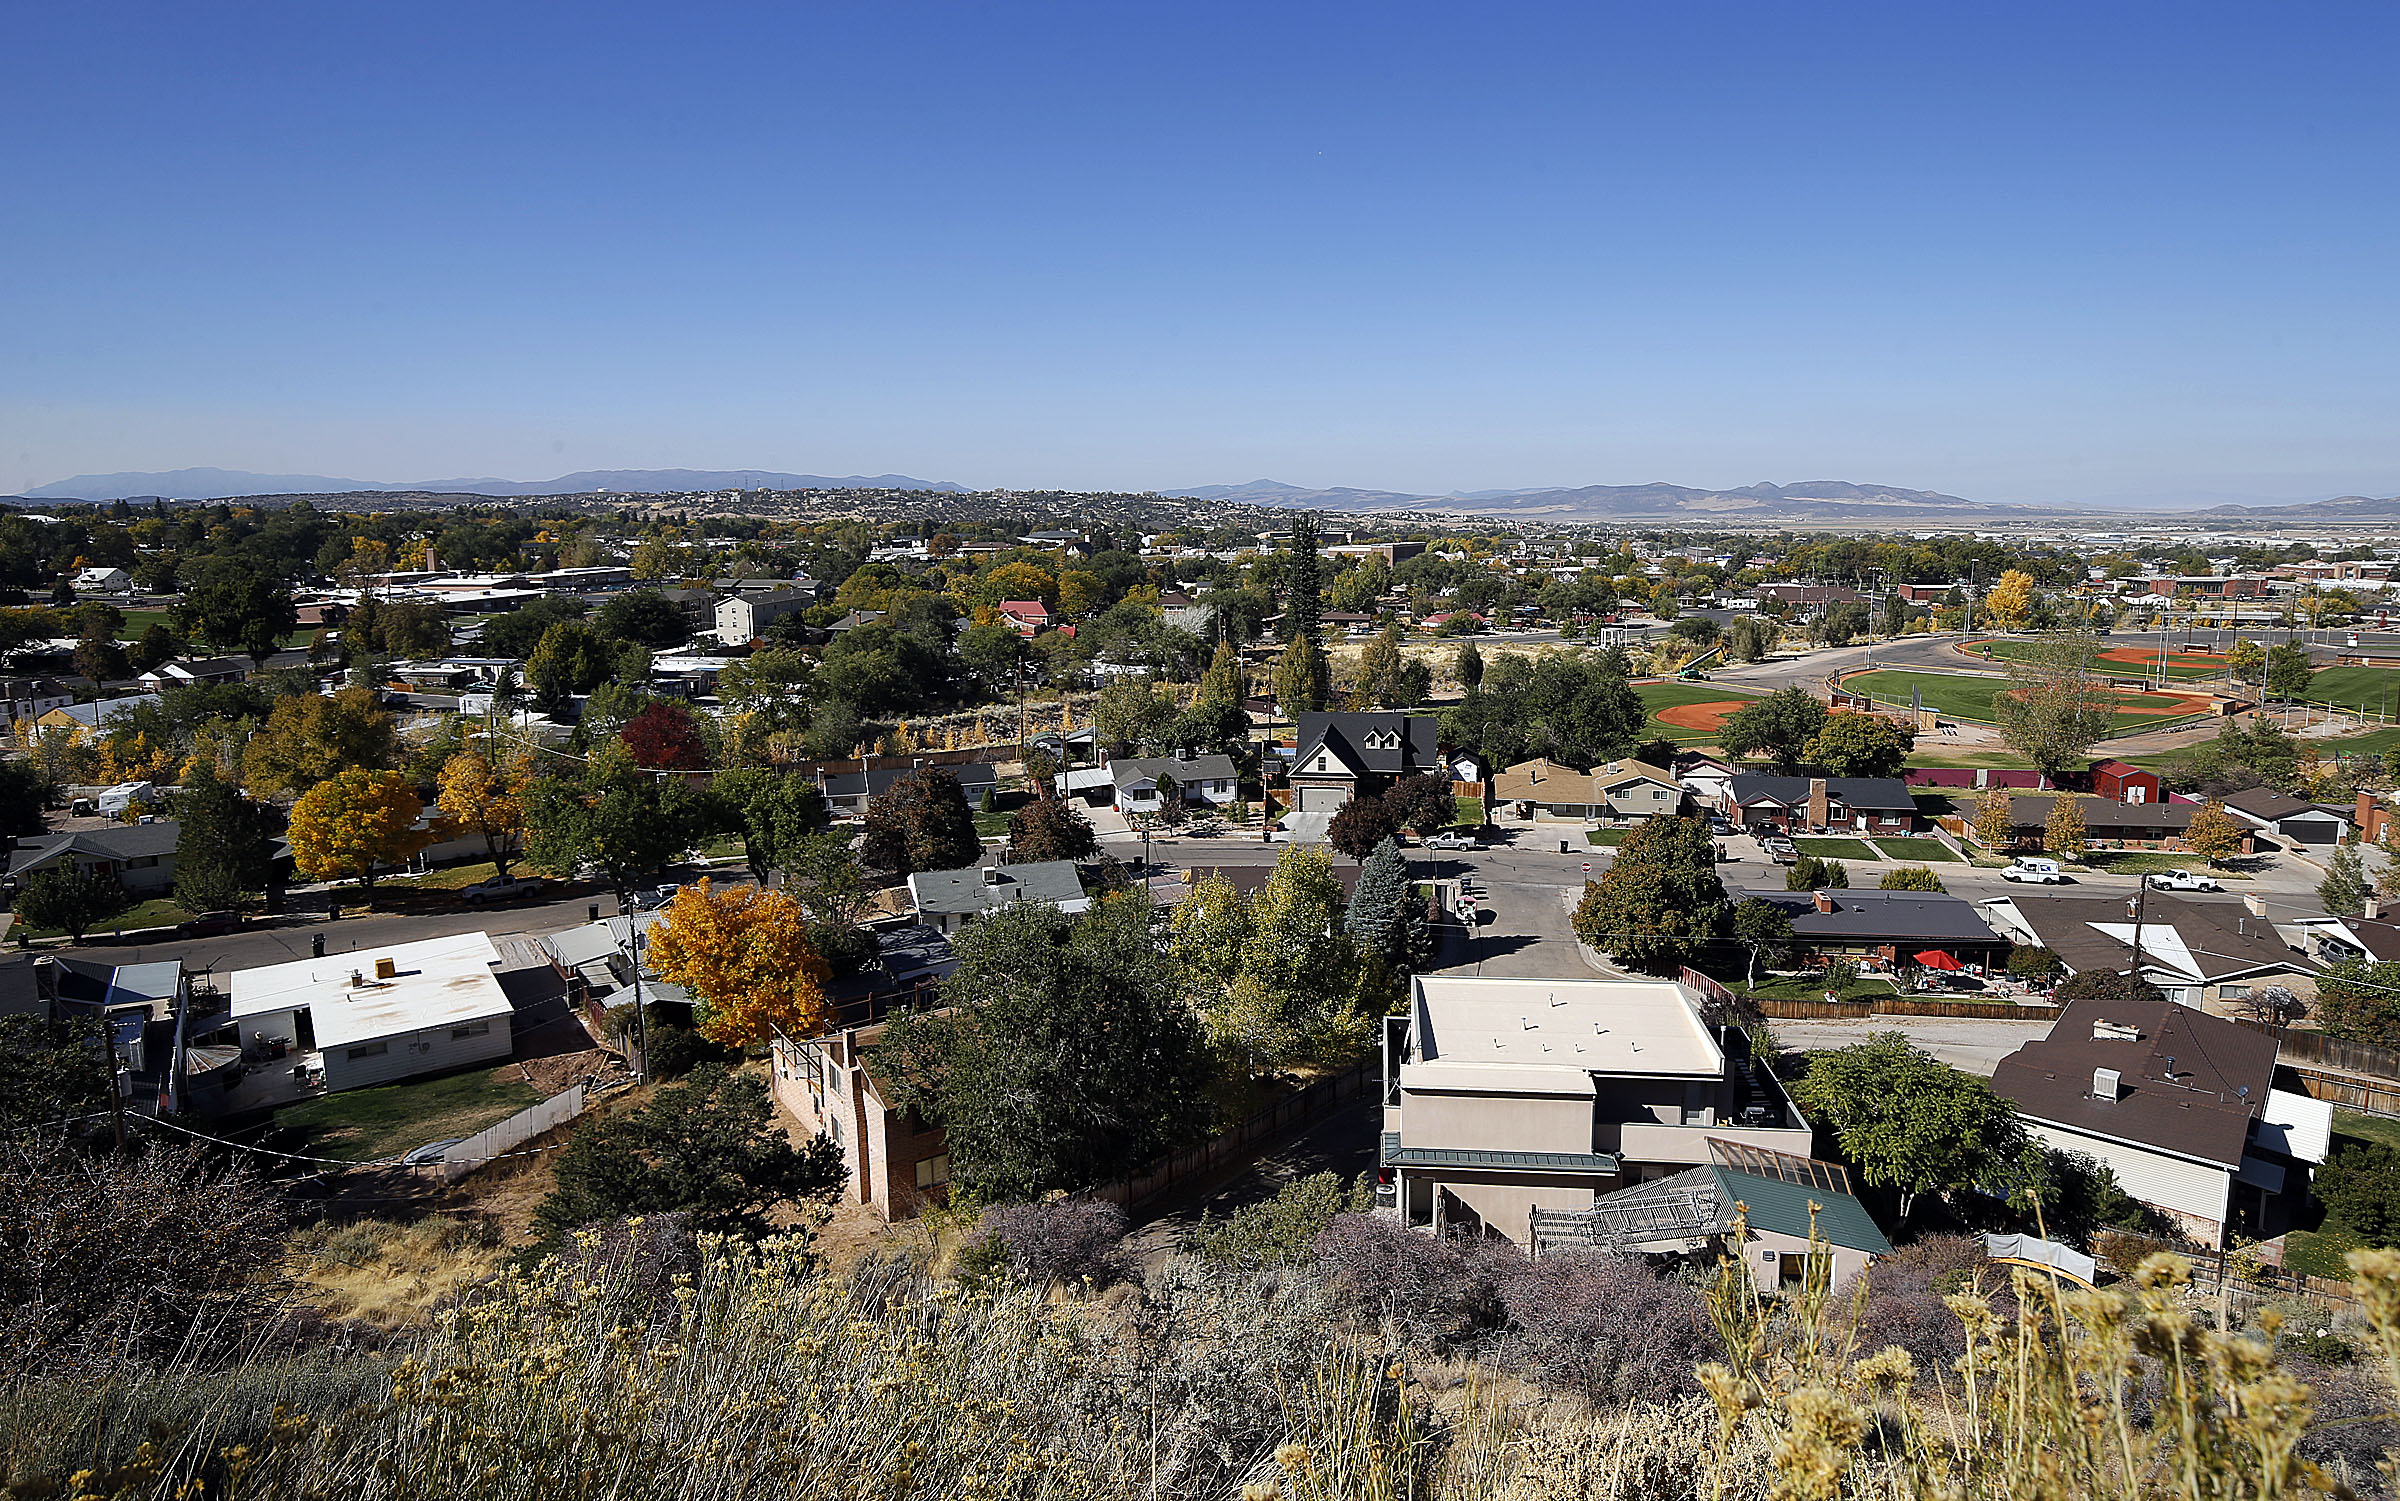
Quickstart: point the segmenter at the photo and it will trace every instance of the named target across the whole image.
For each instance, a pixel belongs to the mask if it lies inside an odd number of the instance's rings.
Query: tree
[[[1652,585],[1649,592],[1652,614],[1658,619],[1664,621],[1674,621],[1680,611],[1679,593],[1672,580],[1662,579]]]
[[[1899,776],[1914,742],[1914,730],[1889,717],[1849,711],[1831,712],[1803,750],[1807,761],[1824,767],[1830,776],[1848,778],[1890,778]]]
[[[2007,972],[2013,977],[2031,984],[2042,984],[2055,975],[2059,966],[2057,955],[2047,948],[2033,945],[2017,945],[2010,950],[2006,965]]]
[[[2097,638],[2086,631],[2030,642],[2023,655],[2008,662],[2009,689],[1994,696],[1993,704],[2004,740],[2057,784],[2076,768],[2090,748],[2112,729],[2117,707],[2115,691],[2096,669],[2099,648]]]
[[[1633,830],[1619,848],[1610,869],[1597,881],[1589,882],[1572,922],[1578,939],[1626,964],[1656,973],[1670,973],[1698,957],[1729,920],[1725,890],[1715,871],[1715,843],[1701,820],[1678,816],[1651,818]]]
[[[1445,829],[1459,820],[1459,803],[1447,776],[1440,773],[1418,773],[1396,781],[1384,794],[1384,800],[1390,808],[1398,826],[1413,830],[1421,835]]]
[[[499,877],[505,878],[522,845],[525,826],[522,795],[533,775],[528,752],[501,759],[482,749],[466,749],[445,761],[437,784],[437,808],[456,828],[482,836],[487,856]]]
[[[2305,646],[2287,641],[2273,646],[2267,652],[2265,666],[2266,687],[2272,697],[2292,699],[2304,697],[2314,677],[2315,669]]]
[[[2226,662],[2229,675],[2237,682],[2259,684],[2265,680],[2267,657],[2266,649],[2256,640],[2238,639],[2226,652]]]
[[[1843,1154],[1867,1183],[1899,1191],[1901,1219],[1906,1220],[1917,1196],[1989,1183],[2024,1157],[2029,1139],[2011,1104],[1982,1079],[1949,1066],[1911,1045],[1903,1034],[1888,1031],[1850,1047],[1812,1054],[1807,1073],[1791,1087],[1791,1095],[1820,1129],[1833,1132]]]
[[[1474,642],[1462,642],[1455,653],[1453,664],[1453,675],[1465,690],[1472,690],[1480,686],[1484,676],[1485,666],[1483,656]]]
[[[374,690],[355,686],[328,696],[310,693],[293,694],[277,699],[264,725],[248,740],[242,751],[243,776],[252,792],[295,796],[348,770],[384,770],[399,761],[400,740],[394,720],[379,707]]]
[[[1285,717],[1295,719],[1299,713],[1323,711],[1330,694],[1329,665],[1317,641],[1302,635],[1291,640],[1279,658],[1274,673],[1274,686],[1278,707]]]
[[[1098,736],[1119,757],[1137,748],[1151,750],[1162,744],[1178,710],[1172,698],[1144,679],[1122,676],[1111,679],[1098,694],[1093,707],[1093,723]]]
[[[809,777],[744,766],[719,773],[710,784],[710,797],[717,806],[717,824],[737,830],[743,838],[746,863],[762,886],[775,870],[788,869],[806,842],[831,824],[831,810],[821,789]]]
[[[2333,1038],[2385,1046],[2400,1045],[2400,962],[2351,959],[2334,963],[2317,977],[2317,1021],[2324,1032]]]
[[[44,810],[55,794],[54,786],[29,756],[25,759],[0,759],[0,837],[40,835],[45,828]]]
[[[2368,1246],[2388,1246],[2400,1241],[2400,1152],[2387,1143],[2367,1142],[2346,1145],[2331,1154],[2310,1185],[2314,1196],[2325,1206],[2327,1227],[2347,1232]]]
[[[756,1236],[771,1232],[770,1213],[788,1204],[832,1199],[847,1179],[840,1145],[821,1135],[796,1148],[777,1125],[763,1076],[730,1072],[714,1063],[700,1066],[641,1105],[584,1123],[556,1159],[556,1185],[537,1210],[536,1221],[553,1244],[585,1226],[635,1216],[686,1215],[696,1230]]]
[[[2286,1027],[2309,1016],[2312,1008],[2287,987],[2269,984],[2252,987],[2249,994],[2240,1000],[2236,1009],[2247,1018],[2272,1027]]]
[[[1846,889],[1848,885],[1846,866],[1839,861],[1825,860],[1809,855],[1801,855],[1786,870],[1786,891],[1813,891],[1825,889]]]
[[[1773,625],[1750,616],[1735,618],[1727,630],[1725,644],[1727,657],[1734,662],[1748,663],[1760,660],[1776,646],[1779,633]]]
[[[1987,790],[1979,797],[1973,825],[1977,840],[1993,851],[2005,851],[2014,847],[2016,836],[2012,800],[2006,788],[1996,787]]]
[[[528,601],[486,621],[476,641],[483,653],[523,659],[533,655],[550,626],[566,621],[580,620],[584,607],[571,598],[550,595]]]
[[[1322,574],[1316,518],[1302,511],[1293,518],[1293,538],[1283,571],[1286,599],[1283,633],[1286,642],[1308,641],[1313,644],[1321,642]]]
[[[1717,622],[1705,616],[1691,616],[1676,620],[1669,633],[1672,638],[1703,648],[1715,645],[1722,635],[1722,629]]]
[[[277,649],[279,639],[295,630],[298,615],[290,592],[265,573],[245,563],[221,559],[213,562],[187,588],[183,602],[173,611],[177,629],[186,636],[199,635],[221,649],[240,650],[261,663]]]
[[[112,1092],[111,1043],[107,1022],[93,1013],[77,1011],[54,1020],[31,1014],[0,1015],[0,1136],[33,1135],[45,1128],[55,1131],[62,1118],[79,1117],[107,1102]]]
[[[1399,822],[1389,801],[1379,797],[1352,795],[1334,815],[1328,826],[1327,837],[1334,849],[1355,860],[1363,860],[1379,844],[1389,839],[1399,831]]]
[[[272,876],[272,851],[266,812],[217,775],[212,762],[191,773],[172,800],[177,829],[175,898],[186,911],[197,913],[239,909],[250,894],[264,890]]]
[[[2329,858],[2327,874],[2317,887],[2317,893],[2327,912],[2335,915],[2348,916],[2363,916],[2367,897],[2372,893],[2360,851],[2354,846],[2342,845]]]
[[[1757,967],[1762,960],[1771,964],[1781,959],[1791,948],[1793,930],[1789,915],[1778,903],[1757,897],[1748,897],[1733,905],[1728,922],[1731,939],[1744,950],[1747,959],[1745,990],[1754,990]]]
[[[2248,836],[2248,829],[2229,813],[2221,799],[2214,799],[2194,813],[2184,833],[2184,843],[2189,849],[2203,856],[2212,867],[2240,849]]]
[[[1424,926],[1418,919],[1420,905],[1411,898],[1409,862],[1395,840],[1379,842],[1363,862],[1344,917],[1344,928],[1363,955],[1379,961],[1394,979],[1405,977],[1420,961],[1418,940]],[[1387,1002],[1391,986],[1383,986]]]
[[[17,918],[28,927],[66,932],[78,945],[91,928],[125,910],[130,900],[117,879],[71,861],[37,870],[26,877],[16,899]]]
[[[1221,994],[1206,991],[1197,998],[1211,1038],[1242,1053],[1252,1068],[1346,1057],[1365,1041],[1367,1018],[1357,1008],[1359,969],[1357,952],[1342,922],[1342,892],[1325,849],[1289,845],[1280,856],[1275,869],[1248,903],[1238,962]]]
[[[521,794],[525,822],[524,861],[536,868],[570,878],[587,866],[596,868],[620,896],[688,849],[712,822],[704,799],[678,778],[653,776],[638,768],[623,745],[611,742],[595,748],[580,778],[552,775],[536,777]]]
[[[677,771],[707,769],[711,759],[709,747],[691,710],[681,703],[654,699],[629,719],[618,734],[639,765],[647,769]]]
[[[656,590],[640,589],[614,595],[602,605],[595,620],[600,635],[633,642],[652,648],[678,647],[688,639],[691,632],[681,609]]]
[[[1946,893],[1946,888],[1939,875],[1927,866],[1903,866],[1884,873],[1879,882],[1879,889],[1939,893]]]
[[[706,879],[677,891],[650,935],[650,952],[661,978],[689,989],[699,1002],[694,1023],[702,1036],[724,1047],[749,1048],[778,1037],[803,1038],[822,1034],[829,1018],[825,989],[832,972],[809,939],[805,912],[794,897],[748,885],[718,890]]]
[[[1080,808],[1070,801],[1039,798],[1019,809],[1010,820],[1007,859],[1012,863],[1089,859],[1098,851],[1096,836]]]
[[[1985,596],[1984,607],[1991,620],[2005,628],[2018,628],[2032,616],[2035,599],[2036,581],[2030,574],[2018,569],[2005,570]]]
[[[871,799],[865,818],[864,859],[903,878],[915,872],[960,869],[978,863],[982,845],[956,775],[937,767],[925,767],[897,779],[883,793]]]
[[[2082,1001],[2093,1001],[2108,1005],[2162,1005],[2166,998],[2156,986],[2136,976],[2109,970],[2089,969],[2078,972],[2056,988],[2052,997],[2061,1007]]]
[[[526,682],[535,700],[546,707],[556,707],[575,695],[586,694],[615,675],[615,659],[607,638],[582,621],[567,620],[552,624],[544,631],[527,664]]]
[[[2087,852],[2088,832],[2079,797],[2071,793],[2063,793],[2053,798],[2045,823],[2044,846],[2051,854],[2073,860],[2082,860]]]
[[[287,832],[296,868],[314,880],[355,879],[370,902],[378,867],[397,866],[428,842],[431,834],[416,827],[424,809],[416,790],[404,773],[353,768],[340,773],[305,792],[292,807]]]
[[[966,1191],[989,1203],[1106,1183],[1201,1135],[1209,1117],[1210,1058],[1198,1022],[1178,992],[1174,971],[1151,937],[1149,905],[1135,893],[1104,897],[1079,919],[1042,904],[1015,904],[970,923],[957,937],[958,968],[942,988],[947,1010],[904,1012],[889,1024],[878,1058],[895,1082],[896,1102],[943,1126],[955,1177]]]
[[[798,900],[815,928],[855,927],[873,906],[875,888],[859,858],[850,847],[850,835],[840,832],[820,832],[799,838],[782,856],[787,890]]]
[[[1772,758],[1779,772],[1793,773],[1830,716],[1827,707],[1804,690],[1795,686],[1783,688],[1738,710],[1725,720],[1719,742],[1733,755],[1745,757],[1765,755]]]

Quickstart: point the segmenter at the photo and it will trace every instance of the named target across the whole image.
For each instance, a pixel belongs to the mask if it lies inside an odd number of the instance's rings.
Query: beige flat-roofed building
[[[321,1054],[325,1087],[338,1091],[505,1057],[512,1049],[510,1002],[498,979],[499,953],[487,933],[472,932],[410,943],[373,946],[342,954],[237,971],[230,976],[232,1016],[246,1046],[258,1041],[280,1041],[303,1054]]]

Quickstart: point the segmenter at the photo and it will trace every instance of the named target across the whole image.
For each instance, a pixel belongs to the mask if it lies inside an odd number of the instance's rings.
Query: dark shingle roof
[[[2253,1120],[2261,1114],[2271,1087],[2278,1047],[2272,1037],[2170,1002],[2140,1003],[2079,1001],[2067,1007],[2044,1040],[2027,1043],[1998,1063],[1992,1086],[2034,1119],[2229,1166],[2238,1168]],[[2119,1073],[2118,1097],[2108,1101],[2093,1096],[2094,1070],[2104,1068]],[[2095,1037],[2095,1027],[2106,1022],[2138,1034],[2128,1038]]]
[[[2172,831],[2185,829],[2202,805],[2170,803],[2128,803],[2087,795],[2074,797],[2090,832],[2099,833],[2123,829],[2162,829]],[[2013,825],[2018,830],[2043,829],[2058,794],[2011,794],[2010,809]]]
[[[1826,778],[1825,785],[1829,797],[1852,808],[1914,810],[1915,802],[1905,782],[1898,778]],[[1741,773],[1732,778],[1731,790],[1738,804],[1764,798],[1792,807],[1805,807],[1810,797],[1812,778],[1761,773]]]
[[[176,847],[179,825],[170,819],[152,823],[102,827],[61,834],[19,845],[8,868],[13,876],[71,853],[98,859],[123,860],[172,854]]]
[[[1341,713],[1302,713],[1296,717],[1296,766],[1304,762],[1321,742],[1352,766],[1377,774],[1399,774],[1433,767],[1437,757],[1437,722],[1430,716],[1396,713],[1345,712]],[[1395,732],[1400,739],[1396,747],[1368,748],[1367,739]]]
[[[2251,917],[2238,902],[2198,901],[2173,893],[2151,890],[2141,905],[2145,968],[2179,969],[2176,944],[2194,960],[2196,979],[2215,981],[2269,968],[2305,967],[2267,919]],[[2123,972],[2133,959],[2130,941],[2095,930],[2093,923],[2131,928],[2130,900],[2116,897],[2029,896],[2011,899],[2042,947],[2049,948],[2072,973],[2095,969]]]
[[[1974,907],[1963,898],[1939,893],[1867,890],[1839,890],[1823,893],[1837,909],[1829,914],[1818,909],[1814,893],[1759,890],[1740,894],[1773,903],[1789,915],[1796,938],[1889,939],[1914,943],[1998,944],[2001,940]]]

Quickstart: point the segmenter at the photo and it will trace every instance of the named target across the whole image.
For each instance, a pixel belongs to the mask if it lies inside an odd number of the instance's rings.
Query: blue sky
[[[2388,101],[2400,9],[2341,5],[758,5],[32,5],[0,8],[11,93],[0,153],[0,492],[83,472],[201,465],[398,480],[671,465],[907,474],[969,483],[1137,488],[1273,478],[1423,491],[1664,480],[1715,487],[1836,476],[2017,501],[2284,499],[2400,490],[2400,362],[2393,358],[2400,113]]]

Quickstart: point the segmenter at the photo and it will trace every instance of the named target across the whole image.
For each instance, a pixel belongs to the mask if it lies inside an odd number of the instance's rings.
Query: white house
[[[1230,758],[1222,754],[1116,759],[1106,766],[1114,792],[1114,808],[1122,814],[1155,813],[1160,809],[1159,778],[1172,778],[1186,804],[1221,806],[1236,800],[1237,774]]]
[[[785,589],[769,592],[737,594],[719,601],[715,608],[715,630],[720,642],[728,646],[741,646],[761,637],[774,621],[810,608],[816,602],[814,589]]]
[[[89,566],[80,570],[73,579],[72,586],[78,593],[123,593],[130,589],[132,581],[126,570],[112,566]]]
[[[230,979],[232,1017],[246,1048],[281,1041],[321,1068],[326,1089],[335,1092],[504,1058],[512,1051],[511,1005],[496,973],[501,957],[489,936],[480,931],[232,972]]]

